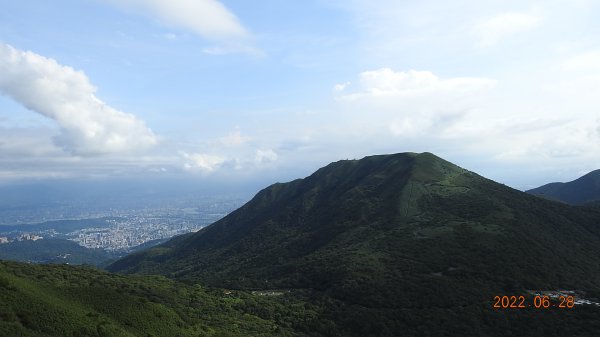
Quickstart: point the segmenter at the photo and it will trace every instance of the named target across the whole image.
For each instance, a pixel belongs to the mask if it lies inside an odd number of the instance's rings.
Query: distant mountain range
[[[526,191],[528,193],[549,199],[575,205],[580,205],[600,202],[600,170],[595,170],[573,181],[564,183],[560,182],[551,183]]]
[[[439,319],[450,328],[468,335],[504,335],[486,325],[516,329],[535,311],[512,312],[506,315],[521,317],[521,324],[501,322],[490,303],[494,296],[525,294],[526,290],[547,289],[573,289],[600,297],[600,212],[592,208],[576,208],[544,200],[491,181],[428,153],[402,153],[335,162],[302,179],[283,184],[275,184],[259,192],[250,202],[221,220],[197,233],[180,236],[154,248],[127,256],[109,267],[110,272],[160,274],[183,281],[236,289],[303,289],[311,292],[326,309],[339,334],[346,336],[391,336],[400,331],[417,331],[423,320]],[[554,312],[551,323],[581,327],[582,321]],[[428,335],[438,335],[430,329]]]

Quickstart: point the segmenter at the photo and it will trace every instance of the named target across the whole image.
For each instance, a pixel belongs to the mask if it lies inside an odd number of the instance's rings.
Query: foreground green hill
[[[531,310],[498,312],[491,309],[494,296],[526,294],[526,290],[574,289],[596,298],[600,290],[600,214],[597,210],[574,207],[541,199],[494,182],[427,153],[420,154],[404,153],[335,162],[308,177],[285,184],[275,184],[261,191],[247,204],[223,219],[197,233],[182,236],[144,252],[133,254],[111,265],[108,270],[128,273],[159,274],[193,283],[200,282],[214,286],[241,289],[303,289],[316,295],[342,335],[369,336],[395,336],[402,330],[409,335],[444,327],[474,334],[501,335],[524,328],[541,330],[546,335],[559,335],[558,324],[567,324],[565,329],[589,329],[600,326],[599,310],[594,307],[542,313]]]
[[[322,337],[345,336],[593,336],[600,328],[598,320],[600,309],[586,306],[571,309],[517,310],[493,310],[487,305],[440,308],[425,306],[399,310],[379,310],[389,315],[378,315],[362,306],[348,305],[321,293],[301,291],[248,292],[209,288],[199,284],[188,285],[157,276],[124,276],[82,267],[59,265],[44,266],[10,262],[0,262],[0,336],[63,337],[67,336],[88,337],[210,336],[214,337],[259,336],[303,336]]]
[[[235,292],[209,288],[198,285],[190,286],[160,277],[126,277],[89,268],[59,265],[44,266],[11,262],[0,262],[0,336],[71,337],[122,337],[231,336],[308,336],[301,332],[314,326],[333,325],[330,321],[320,318],[320,308],[293,298],[289,294],[273,297],[254,295],[248,292]]]
[[[544,185],[527,191],[528,193],[545,198],[559,201],[570,204],[579,205],[597,202],[600,202],[600,170],[595,170],[573,181],[565,183],[556,182]]]

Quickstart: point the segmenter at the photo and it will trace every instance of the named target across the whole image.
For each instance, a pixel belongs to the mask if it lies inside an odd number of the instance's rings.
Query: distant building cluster
[[[111,227],[93,228],[87,228],[75,231],[68,234],[68,238],[87,248],[103,249],[109,251],[127,251],[137,246],[153,240],[166,239],[174,236],[191,232],[197,231],[207,224],[196,224],[188,223],[170,224],[152,219],[147,219],[136,217],[130,219],[116,220],[109,221]]]
[[[243,204],[244,200],[234,199],[207,198],[200,201],[183,199],[180,204],[163,205],[159,207],[151,207],[128,209],[108,210],[100,214],[89,214],[90,217],[79,218],[80,224],[77,230],[61,228],[59,224],[55,227],[47,226],[48,222],[40,224],[39,229],[31,229],[31,224],[26,232],[13,227],[7,227],[8,231],[3,232],[0,225],[0,245],[20,241],[34,241],[46,238],[61,238],[71,240],[84,247],[116,252],[126,252],[135,247],[150,241],[170,238],[174,236],[196,231],[220,219]],[[84,207],[80,209],[74,208],[70,214],[83,213],[88,209]],[[90,219],[89,226],[85,226],[86,219]],[[199,204],[195,208],[189,205],[195,203]]]
[[[12,240],[7,237],[0,237],[0,244],[4,244],[13,242],[18,241],[35,241],[43,239],[43,237],[41,236],[29,233],[25,233],[13,239]]]
[[[43,237],[33,234],[28,234],[30,233],[22,235],[19,239],[18,237],[18,241],[36,241],[42,239],[43,239]]]

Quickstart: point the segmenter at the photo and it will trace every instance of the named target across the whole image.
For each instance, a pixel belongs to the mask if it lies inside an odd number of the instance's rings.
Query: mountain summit
[[[585,288],[600,289],[600,229],[596,220],[600,218],[593,210],[582,210],[544,200],[491,181],[429,153],[401,153],[334,162],[318,170],[307,178],[271,185],[238,210],[198,232],[178,237],[157,247],[125,257],[109,267],[112,272],[160,274],[183,280],[204,282],[221,287],[262,289],[277,288],[297,288],[322,290],[365,305],[395,306],[399,295],[405,296],[404,302],[418,296],[410,291],[427,284],[430,289],[472,289],[478,287],[491,293],[500,289]],[[451,300],[443,293],[432,302],[447,303]]]
[[[595,170],[573,181],[564,183],[558,182],[547,184],[537,188],[526,191],[528,193],[552,200],[555,200],[570,204],[579,205],[600,201],[600,170]]]
[[[308,177],[287,183],[277,183],[261,191],[244,206],[222,219],[198,232],[175,238],[157,247],[125,257],[111,265],[109,270],[127,273],[160,274],[183,281],[233,289],[255,289],[299,292],[323,309],[324,318],[332,321],[342,336],[395,336],[401,331],[421,331],[418,335],[449,335],[439,331],[441,326],[464,335],[503,335],[507,330],[519,335],[536,335],[552,326],[593,328],[583,319],[600,313],[595,307],[572,315],[563,311],[544,312],[543,324],[535,310],[499,312],[493,306],[494,296],[529,296],[528,303],[534,303],[529,291],[570,289],[600,297],[600,212],[593,208],[580,208],[545,200],[494,182],[428,153],[401,153],[340,161],[327,165]],[[423,330],[423,323],[432,321],[438,330]],[[531,325],[532,320],[540,323],[540,330]],[[317,331],[329,331],[327,326],[318,326]]]
[[[228,216],[198,233],[177,238],[163,245],[142,253],[129,256],[112,265],[109,270],[130,272],[159,273],[182,279],[202,279],[211,283],[229,286],[266,287],[327,287],[336,278],[342,278],[358,262],[368,269],[373,261],[379,263],[379,259],[392,259],[398,242],[413,241],[433,235],[422,227],[423,222],[433,221],[424,213],[420,204],[430,197],[441,195],[449,197],[468,193],[470,180],[483,181],[483,178],[430,154],[400,153],[402,154],[372,156],[357,160],[343,160],[327,165],[308,177],[283,184],[277,183],[261,191],[248,203]]]

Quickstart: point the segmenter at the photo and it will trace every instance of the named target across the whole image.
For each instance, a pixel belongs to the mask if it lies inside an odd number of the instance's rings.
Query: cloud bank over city
[[[0,121],[0,181],[79,177],[168,176],[230,182],[245,180],[282,181],[300,177],[332,161],[380,153],[428,151],[508,185],[523,189],[552,181],[569,180],[600,167],[600,46],[599,4],[586,0],[512,1],[485,3],[472,0],[408,2],[366,0],[289,3],[226,1],[101,0],[74,4],[59,1],[34,8],[22,2],[7,5],[0,18]]]

